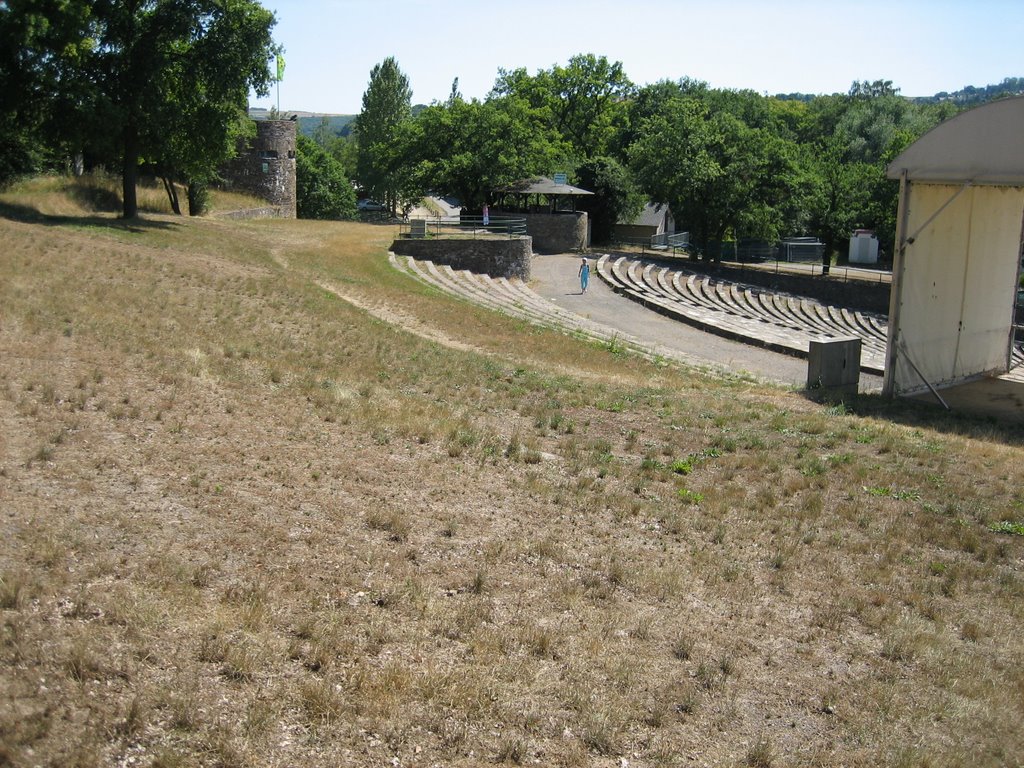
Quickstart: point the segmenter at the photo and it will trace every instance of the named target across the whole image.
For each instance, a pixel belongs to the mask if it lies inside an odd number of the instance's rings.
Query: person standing
[[[489,206],[485,203],[482,208],[482,218],[483,226],[487,227],[489,223]]]
[[[587,259],[583,256],[579,271],[579,276],[581,287],[581,294],[586,293],[588,288],[590,267]]]

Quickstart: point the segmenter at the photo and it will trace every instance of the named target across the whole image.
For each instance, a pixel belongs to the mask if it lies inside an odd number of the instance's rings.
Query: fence
[[[650,243],[652,250],[684,250],[689,248],[689,232],[683,232],[679,233],[662,233],[651,235]]]
[[[478,239],[502,237],[510,239],[527,236],[526,218],[491,216],[485,221],[483,217],[463,216],[452,217],[414,218],[400,223],[399,237],[417,239],[427,238],[444,239]]]
[[[815,238],[809,238],[788,238],[781,241],[779,248],[779,258],[788,262],[813,262],[822,263],[825,245]]]
[[[670,252],[674,255],[683,255],[692,256],[697,252],[689,241],[689,232],[656,234],[649,237],[617,238],[612,244],[630,249],[638,249],[643,254],[650,252],[662,253]]]

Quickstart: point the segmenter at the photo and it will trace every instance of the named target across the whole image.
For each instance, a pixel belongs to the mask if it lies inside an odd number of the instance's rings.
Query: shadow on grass
[[[1024,421],[1019,410],[1008,404],[1005,410],[989,408],[973,408],[969,405],[951,406],[951,410],[947,410],[936,401],[904,398],[888,398],[878,394],[860,394],[848,397],[828,396],[819,391],[805,390],[803,395],[813,401],[843,409],[847,414],[888,421],[910,427],[920,428],[990,442],[998,442],[1010,446],[1024,446]]]
[[[180,226],[173,222],[138,218],[130,220],[97,215],[57,215],[45,214],[30,206],[0,201],[0,217],[19,222],[49,226],[73,226],[139,234],[147,231],[160,230],[169,230]]]

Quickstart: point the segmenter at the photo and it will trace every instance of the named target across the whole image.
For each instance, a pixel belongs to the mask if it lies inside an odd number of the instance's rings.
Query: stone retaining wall
[[[584,212],[565,212],[553,214],[526,214],[510,213],[509,216],[523,216],[526,220],[527,233],[533,238],[534,246],[541,253],[562,253],[582,250],[588,247],[588,214]]]
[[[224,212],[217,214],[218,218],[238,220],[272,218],[294,218],[294,214],[275,206],[267,206],[258,208],[246,209]]]
[[[393,253],[450,266],[455,269],[462,269],[495,277],[513,277],[528,281],[530,277],[532,250],[532,238],[528,236],[519,238],[449,239],[433,239],[401,238],[393,242],[391,249]]]

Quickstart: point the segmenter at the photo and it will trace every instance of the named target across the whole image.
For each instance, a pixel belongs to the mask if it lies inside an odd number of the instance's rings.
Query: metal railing
[[[689,247],[689,232],[681,232],[677,233],[661,233],[650,236],[650,244],[651,248],[656,250],[685,249]]]
[[[637,249],[642,255],[650,252],[663,254],[670,251],[673,255],[691,255],[695,253],[695,249],[689,241],[689,232],[673,233],[672,234],[664,233],[643,237],[634,237],[616,238],[611,244],[629,249]]]
[[[437,239],[472,239],[515,238],[527,236],[526,218],[500,216],[489,216],[486,222],[482,216],[453,217],[412,218],[400,223],[399,237],[418,239],[430,238]]]

